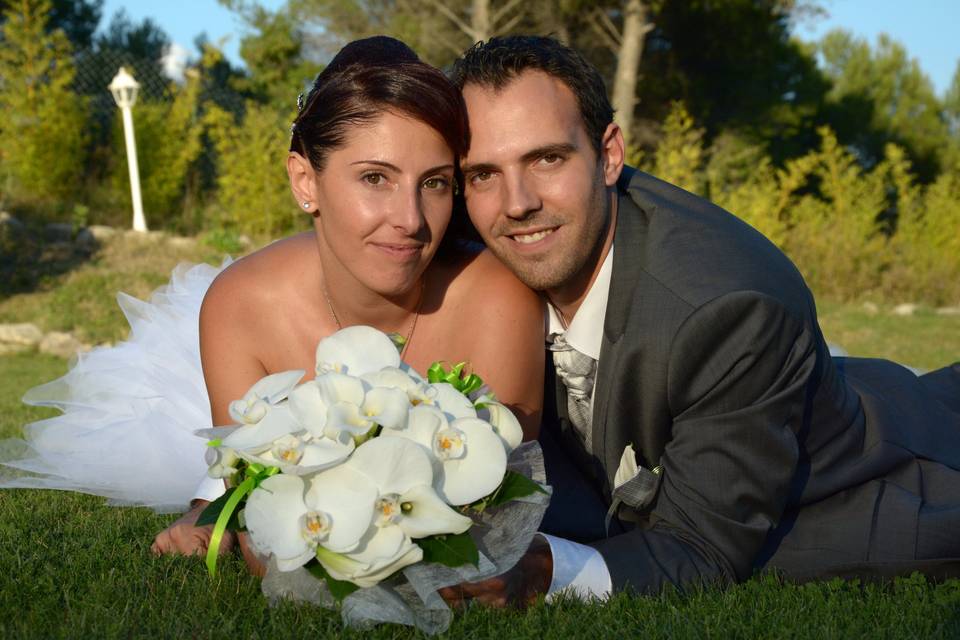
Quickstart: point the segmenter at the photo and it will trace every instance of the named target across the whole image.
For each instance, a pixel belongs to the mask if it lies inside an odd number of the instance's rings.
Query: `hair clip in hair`
[[[297,103],[298,113],[302,112],[304,108],[304,95],[301,91],[301,93],[299,93],[297,99]]]

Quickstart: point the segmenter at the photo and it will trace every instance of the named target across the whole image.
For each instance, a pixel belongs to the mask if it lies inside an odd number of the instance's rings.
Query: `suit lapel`
[[[592,445],[594,454],[603,467],[604,493],[609,497],[613,478],[622,452],[609,450],[611,440],[620,440],[612,430],[618,428],[616,424],[608,425],[608,417],[611,393],[615,376],[621,371],[619,361],[624,349],[617,347],[624,335],[644,258],[642,238],[643,234],[643,214],[627,194],[620,190],[614,244],[613,268],[604,324],[604,331],[595,382],[592,430]]]

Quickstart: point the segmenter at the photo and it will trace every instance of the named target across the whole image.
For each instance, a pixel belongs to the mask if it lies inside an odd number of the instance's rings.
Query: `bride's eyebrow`
[[[385,168],[393,171],[397,173],[403,173],[402,169],[391,163],[385,161],[375,160],[361,160],[350,163],[352,165],[371,165]],[[454,170],[454,165],[450,163],[449,163],[433,167],[421,172],[421,175],[425,175],[442,172],[443,171],[450,171]]]

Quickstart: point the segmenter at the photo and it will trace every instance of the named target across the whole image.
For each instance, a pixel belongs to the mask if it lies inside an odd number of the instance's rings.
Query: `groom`
[[[885,360],[831,359],[817,323],[813,298],[793,264],[758,232],[714,205],[646,174],[624,168],[624,144],[598,72],[576,53],[550,38],[509,37],[478,44],[455,63],[454,79],[462,88],[470,119],[471,147],[463,162],[466,200],[471,219],[490,249],[525,282],[548,298],[548,349],[552,352],[558,419],[544,422],[546,442],[558,442],[567,469],[555,478],[580,490],[555,492],[553,530],[588,544],[548,536],[505,576],[446,590],[445,598],[499,604],[528,601],[538,594],[566,586],[598,596],[626,588],[652,593],[669,584],[742,581],[761,568],[776,568],[795,580],[829,576],[893,576],[919,569],[935,576],[960,575],[960,365],[919,377]]]

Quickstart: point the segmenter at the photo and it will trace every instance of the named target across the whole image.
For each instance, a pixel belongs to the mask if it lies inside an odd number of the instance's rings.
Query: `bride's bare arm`
[[[228,270],[216,279],[205,296],[200,315],[200,349],[204,375],[210,402],[213,425],[226,425],[232,422],[228,412],[228,403],[241,397],[252,384],[267,373],[256,356],[250,328],[249,316],[244,316],[243,301],[249,301],[250,290],[244,291],[243,272]],[[166,529],[158,533],[151,548],[156,554],[167,553],[192,555],[206,552],[212,532],[212,526],[197,527],[194,522],[208,503],[204,500],[195,500],[187,512]],[[220,547],[223,552],[233,547],[233,535],[226,535]],[[245,313],[255,311],[256,305],[249,305]]]

